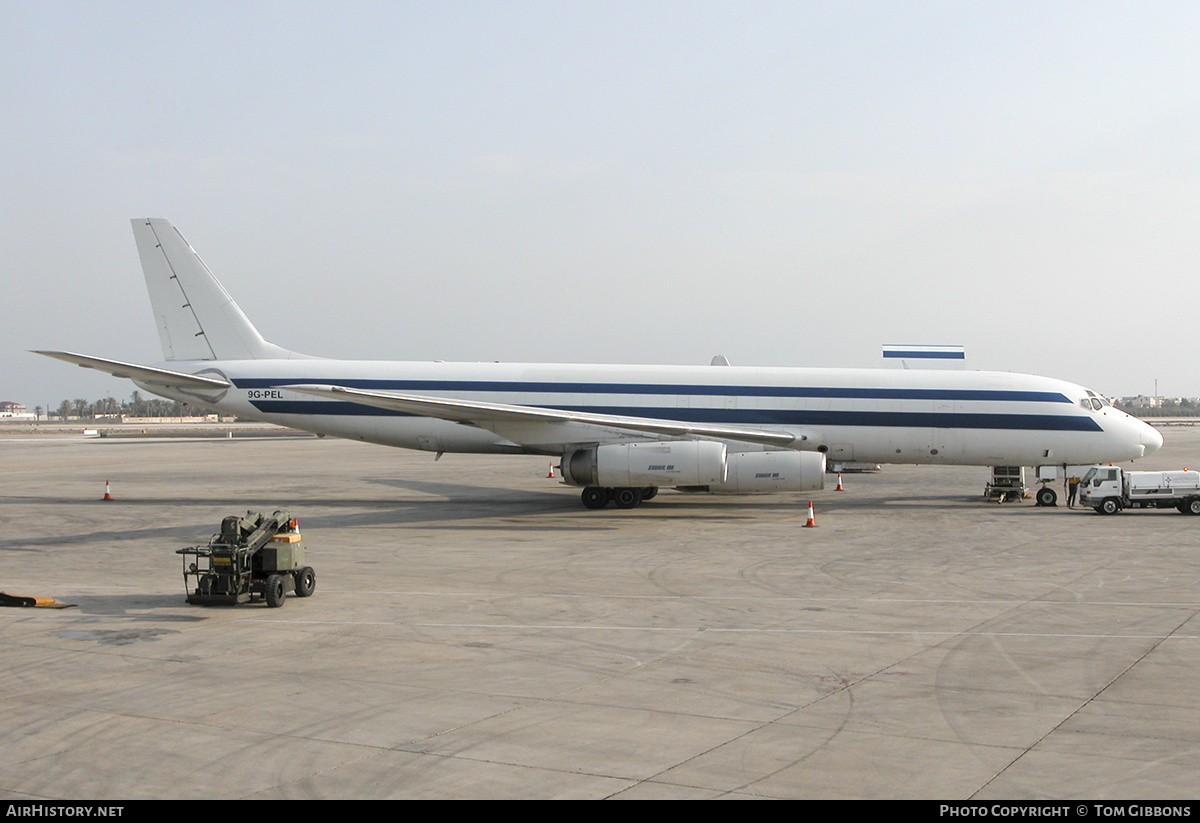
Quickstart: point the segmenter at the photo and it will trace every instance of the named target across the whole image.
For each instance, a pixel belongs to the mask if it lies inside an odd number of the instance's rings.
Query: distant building
[[[0,417],[6,417],[27,416],[28,412],[23,404],[10,401],[0,401]]]
[[[1122,398],[1117,405],[1137,416],[1154,417],[1193,417],[1200,416],[1200,398],[1190,397],[1170,397],[1137,395],[1133,397]]]

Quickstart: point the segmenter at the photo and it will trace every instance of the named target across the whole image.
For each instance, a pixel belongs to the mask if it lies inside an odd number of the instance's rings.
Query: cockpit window
[[[1081,407],[1086,410],[1101,410],[1102,408],[1111,406],[1111,403],[1101,395],[1097,394],[1091,390],[1085,389],[1088,397],[1080,400]]]

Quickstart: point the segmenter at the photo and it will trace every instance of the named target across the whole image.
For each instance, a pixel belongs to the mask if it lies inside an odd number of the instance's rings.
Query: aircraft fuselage
[[[558,454],[583,442],[610,443],[648,440],[645,434],[580,423],[539,424],[535,435],[527,423],[520,438],[510,438],[514,424],[486,428],[343,401],[317,398],[288,389],[299,384],[326,384],[376,391],[665,420],[686,420],[784,431],[796,435],[795,449],[825,452],[829,458],[884,463],[1000,465],[1081,464],[1135,459],[1161,446],[1161,437],[1152,427],[1107,404],[1092,409],[1093,394],[1078,385],[1051,378],[1001,372],[870,369],[757,368],[720,366],[625,366],[555,364],[354,361],[301,359],[168,362],[170,369],[226,378],[233,386],[219,393],[173,389],[166,396],[297,429],[382,444],[438,452]],[[163,387],[141,383],[149,391],[164,394]],[[742,443],[737,450],[761,448]]]

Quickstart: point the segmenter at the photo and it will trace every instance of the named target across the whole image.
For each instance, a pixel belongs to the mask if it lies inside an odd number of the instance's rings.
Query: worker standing
[[[1080,477],[1070,477],[1068,480],[1068,499],[1067,503],[1069,508],[1073,507],[1076,497],[1078,485],[1080,481]]]

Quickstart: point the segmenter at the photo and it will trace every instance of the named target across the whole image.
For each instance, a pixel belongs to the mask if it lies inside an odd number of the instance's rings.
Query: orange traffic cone
[[[844,491],[841,474],[839,471],[837,474],[837,484],[835,490],[840,491]]]
[[[810,499],[808,510],[808,517],[807,522],[803,525],[806,527],[816,527],[813,505],[812,501]]]
[[[549,471],[547,477],[551,479],[555,477],[553,467],[552,461],[549,465]]]
[[[103,498],[104,501],[109,501],[113,500],[111,494],[110,485],[107,479],[105,485],[105,490]]]

